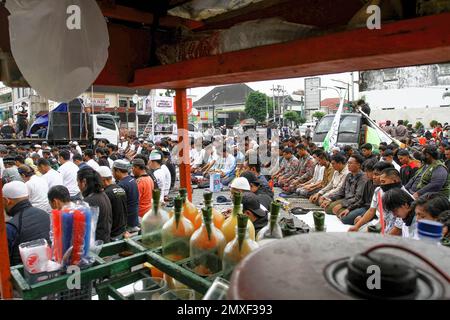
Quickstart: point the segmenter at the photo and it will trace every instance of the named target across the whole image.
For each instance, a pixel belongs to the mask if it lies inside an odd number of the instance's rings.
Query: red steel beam
[[[6,227],[3,205],[3,197],[2,193],[3,185],[0,178],[0,297],[3,299],[13,299],[13,294],[10,269],[8,245]]]
[[[190,158],[189,154],[190,146],[188,132],[188,124],[187,101],[186,88],[176,89],[176,117],[178,133],[179,160],[180,179],[180,183],[181,187],[186,188],[188,193],[188,197],[191,202],[192,200],[192,188],[191,184],[190,163]]]
[[[364,28],[341,32],[278,44],[270,45],[191,60],[173,64],[136,70],[134,82],[129,85],[134,87],[151,88],[187,88],[235,83],[320,75],[360,70],[358,71],[445,62],[450,61],[450,33],[442,30],[450,30],[450,12],[442,14],[383,24],[381,30],[371,30]]]

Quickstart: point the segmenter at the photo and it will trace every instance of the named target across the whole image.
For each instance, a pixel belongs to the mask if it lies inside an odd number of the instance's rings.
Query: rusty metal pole
[[[180,181],[180,186],[187,189],[188,195],[189,200],[192,201],[192,188],[191,184],[190,163],[190,157],[189,155],[190,147],[188,131],[188,124],[187,101],[186,89],[176,89],[176,116],[178,137],[179,159]]]
[[[7,236],[5,219],[3,205],[3,196],[2,192],[3,186],[1,179],[0,180],[0,297],[3,299],[13,299],[13,293],[11,281],[11,277],[9,259],[9,254]]]

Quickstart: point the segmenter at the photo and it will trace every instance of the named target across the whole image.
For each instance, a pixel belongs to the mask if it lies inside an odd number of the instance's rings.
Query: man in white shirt
[[[118,148],[124,150],[126,150],[128,146],[128,141],[124,138],[126,137],[121,136],[123,137],[120,137],[120,141],[118,145]]]
[[[50,167],[50,164],[48,160],[42,158],[38,160],[37,165],[39,171],[42,175],[42,176],[47,182],[48,189],[49,189],[54,186],[59,185],[64,185],[62,175],[57,171],[56,171]]]
[[[76,151],[81,155],[82,153],[81,147],[79,145],[77,141],[73,141],[75,142],[72,142],[72,144]]]
[[[235,175],[236,164],[236,160],[234,156],[225,148],[223,148],[222,152],[215,164],[212,171],[215,172],[220,173],[222,182],[222,184],[227,185],[231,182]]]
[[[34,146],[36,150],[35,151],[41,158],[43,157],[42,148],[41,150],[41,145],[36,144],[35,146]]]
[[[69,190],[70,196],[71,201],[81,200],[81,194],[78,186],[77,179],[77,175],[79,168],[77,165],[70,161],[70,152],[67,150],[62,150],[59,154],[58,160],[61,165],[58,170],[61,174],[63,179],[63,185]]]
[[[398,165],[394,159],[394,153],[391,149],[387,149],[384,153],[384,155],[382,159],[382,161],[384,161],[393,165],[396,170],[400,172],[401,168],[399,164]]]
[[[317,204],[322,205],[329,205],[332,201],[327,197],[336,192],[341,188],[345,181],[346,177],[349,172],[346,164],[346,160],[344,156],[340,154],[338,154],[331,157],[331,163],[335,171],[333,175],[332,179],[328,184],[328,185],[315,194],[310,197],[310,201]]]
[[[4,163],[2,159],[8,155],[8,151],[5,147],[1,147],[0,150],[0,177],[3,176],[3,172],[5,169]]]
[[[163,159],[163,154],[159,151],[153,151],[150,155],[150,159],[149,159],[151,170],[152,168],[158,187],[161,191],[161,202],[164,202],[164,197],[168,195],[170,190],[171,180],[171,175],[169,169],[162,163]]]
[[[98,170],[100,166],[98,164],[94,159],[94,153],[92,149],[86,149],[84,152],[83,156],[83,160],[85,163],[96,171]]]
[[[46,180],[44,178],[36,176],[34,170],[30,167],[26,165],[22,165],[17,169],[20,175],[25,183],[27,187],[29,196],[29,200],[33,207],[36,207],[49,213],[50,213],[51,209],[49,204],[47,195],[48,193],[48,188]]]

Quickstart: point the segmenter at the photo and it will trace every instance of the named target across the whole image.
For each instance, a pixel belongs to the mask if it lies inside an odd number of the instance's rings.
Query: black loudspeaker
[[[50,125],[48,135],[48,140],[68,140],[66,141],[75,140],[81,140],[81,125],[82,113],[71,113],[57,112],[53,112],[49,114],[49,123]],[[69,122],[70,124],[70,130],[69,130]],[[68,118],[70,114],[70,119]]]

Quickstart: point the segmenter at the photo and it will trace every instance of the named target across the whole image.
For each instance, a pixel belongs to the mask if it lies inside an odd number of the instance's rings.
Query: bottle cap
[[[213,193],[211,192],[205,192],[203,195],[205,202],[208,201],[208,202],[212,201]]]
[[[242,202],[242,193],[238,192],[239,193],[234,193],[233,196],[233,204],[236,206],[240,205]]]
[[[160,202],[160,198],[161,192],[159,189],[154,189],[152,193],[153,202],[154,201],[158,203]]]
[[[178,197],[175,197],[174,202],[175,212],[181,212],[182,208],[183,200],[180,196],[176,196]]]

